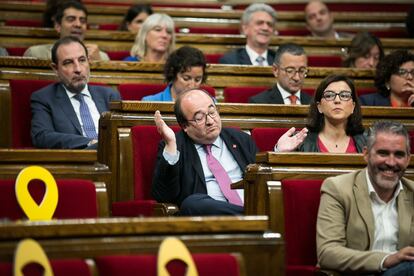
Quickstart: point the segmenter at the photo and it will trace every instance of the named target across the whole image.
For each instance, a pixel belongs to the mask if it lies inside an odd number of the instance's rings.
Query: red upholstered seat
[[[251,87],[228,87],[224,88],[223,92],[224,98],[224,102],[229,103],[248,103],[248,99],[252,96],[253,96],[268,89],[269,89],[269,87],[263,86],[253,86]]]
[[[125,275],[132,275],[153,276],[157,275],[157,255],[133,255],[123,256],[109,256],[97,257],[95,260],[96,265],[100,276]],[[236,276],[240,274],[238,261],[236,257],[230,254],[219,253],[209,254],[204,253],[202,254],[191,254],[200,276]],[[167,266],[167,268],[171,276],[182,275],[185,268],[185,264],[179,260],[170,262]]]
[[[27,47],[8,47],[6,48],[10,56],[23,56],[24,52],[26,51]]]
[[[342,59],[340,56],[328,55],[320,55],[316,56],[308,56],[308,66],[313,67],[342,67]]]
[[[320,188],[323,180],[286,179],[282,181],[283,203],[284,207],[285,227],[286,257],[286,275],[298,276],[305,275],[314,275],[317,263],[316,248],[316,221],[320,198]]]
[[[115,216],[137,216],[141,215],[145,216],[149,216],[153,215],[153,209],[157,202],[152,198],[151,193],[152,180],[157,157],[158,147],[161,138],[155,126],[151,125],[152,126],[139,125],[131,128],[131,136],[133,148],[134,176],[134,200],[125,202],[114,202],[112,205],[112,214]],[[177,126],[172,126],[172,129],[176,132],[181,129]]]
[[[89,268],[87,263],[83,260],[77,259],[59,259],[61,260],[55,259],[50,261],[54,276],[70,276],[74,275],[79,276],[91,276],[92,274]],[[23,270],[25,276],[34,276],[43,275],[42,272],[43,270],[40,265],[33,263],[27,265]],[[0,263],[0,275],[5,276],[13,276],[13,263]]]
[[[9,19],[5,21],[5,26],[25,27],[42,27],[42,23],[41,20],[37,20],[21,19]]]
[[[98,216],[97,197],[94,183],[90,180],[78,179],[61,179],[56,180],[59,194],[59,201],[53,218],[63,219],[74,218],[94,218]],[[2,206],[0,209],[0,218],[5,218],[14,220],[26,218],[26,216],[18,204],[15,192],[15,180],[0,180],[0,201]],[[39,204],[43,198],[45,187],[42,181],[34,180],[29,185],[29,189],[30,193],[36,202]]]
[[[145,96],[151,95],[160,92],[165,89],[166,85],[167,84],[156,84],[136,83],[124,83],[126,84],[122,84],[118,85],[118,90],[123,100],[140,100]]]
[[[107,53],[111,61],[112,60],[122,60],[130,55],[130,51],[108,51],[105,53]]]
[[[251,135],[253,139],[258,147],[260,151],[273,151],[274,147],[278,140],[289,128],[255,128],[251,130]]]
[[[205,54],[205,56],[207,63],[213,64],[217,64],[219,63],[219,59],[224,55],[222,54]]]
[[[98,27],[99,30],[114,30],[112,31],[118,30],[119,26],[119,24],[113,23],[109,23],[105,24],[99,24]]]
[[[167,84],[158,84],[138,83],[128,83],[124,84],[120,84],[118,87],[118,90],[123,100],[141,100],[145,96],[152,95],[158,93],[162,91],[166,88]],[[201,88],[206,90],[211,96],[215,97],[215,90],[212,86],[202,85]]]
[[[31,123],[31,117],[30,98],[32,93],[52,83],[54,81],[42,80],[14,80],[10,80],[11,104],[11,108],[12,148],[25,148],[32,147],[31,134],[30,135]]]

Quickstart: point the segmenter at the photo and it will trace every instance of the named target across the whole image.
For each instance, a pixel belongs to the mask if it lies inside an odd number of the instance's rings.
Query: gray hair
[[[276,11],[270,6],[266,4],[262,3],[255,3],[248,6],[243,13],[241,20],[242,25],[244,25],[248,24],[251,19],[252,14],[256,12],[262,11],[267,13],[273,18],[273,22],[275,25],[276,21]]]
[[[130,54],[132,56],[137,56],[142,58],[146,55],[147,51],[146,39],[148,32],[157,26],[161,26],[165,25],[167,29],[172,35],[172,39],[170,44],[167,50],[168,56],[175,48],[175,30],[174,22],[171,17],[166,14],[160,13],[155,13],[146,18],[146,19],[142,25],[136,37],[134,44],[131,49]]]
[[[284,44],[281,44],[278,48],[275,54],[274,64],[277,65],[281,64],[280,63],[281,57],[286,53],[297,56],[306,55],[305,51],[303,47],[297,44],[293,43],[288,43]]]
[[[378,133],[385,133],[402,136],[405,138],[406,142],[406,150],[407,154],[410,154],[410,138],[407,130],[404,126],[404,125],[398,122],[392,121],[376,121],[373,125],[369,130],[368,134],[367,145],[368,152],[371,150],[375,143],[377,138]]]

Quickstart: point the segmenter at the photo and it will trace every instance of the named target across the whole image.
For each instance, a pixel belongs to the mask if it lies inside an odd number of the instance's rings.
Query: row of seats
[[[30,98],[31,94],[41,88],[53,82],[52,81],[40,80],[10,80],[11,100],[11,114],[13,131],[12,132],[13,148],[31,147],[30,128],[31,119]],[[141,100],[144,96],[153,94],[162,91],[166,86],[166,84],[121,84],[117,87],[123,100]],[[224,89],[224,102],[233,103],[248,103],[248,98],[269,88],[270,87],[228,87]],[[367,89],[359,89],[358,94],[374,93],[374,89],[369,88]],[[202,86],[214,97],[216,92],[212,86]],[[313,89],[306,88],[302,91],[311,95],[314,93]]]
[[[342,62],[343,62],[341,57],[336,55],[308,55],[308,66],[313,67],[342,67]],[[111,60],[122,60],[130,55],[129,51],[123,51],[108,51],[106,52]],[[6,47],[7,51],[8,51],[9,55],[14,56],[23,56],[23,55],[27,48],[23,47]],[[205,54],[206,62],[212,64],[218,64],[220,59],[224,54]]]

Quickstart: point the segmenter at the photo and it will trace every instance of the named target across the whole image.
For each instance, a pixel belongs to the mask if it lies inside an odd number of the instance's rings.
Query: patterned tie
[[[93,120],[88,107],[84,100],[84,95],[80,93],[79,93],[73,97],[80,102],[80,114],[83,126],[83,129],[85,133],[87,138],[97,139],[98,137],[94,124]]]
[[[291,105],[296,105],[297,103],[297,99],[299,98],[295,95],[290,95],[289,98],[291,102]]]
[[[205,149],[207,153],[207,162],[208,166],[216,179],[222,192],[226,198],[229,202],[236,205],[243,206],[243,204],[236,190],[232,190],[230,186],[231,184],[231,180],[229,176],[218,160],[212,155],[211,148],[212,145],[205,145]]]
[[[259,56],[256,58],[256,62],[257,62],[259,66],[264,66],[264,64],[265,58],[263,56]]]

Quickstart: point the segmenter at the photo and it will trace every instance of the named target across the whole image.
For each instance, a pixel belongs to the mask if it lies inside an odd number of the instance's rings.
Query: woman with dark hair
[[[360,97],[361,105],[378,106],[407,107],[414,105],[414,54],[406,50],[396,50],[385,57],[377,66],[375,80],[375,85],[377,89],[377,93],[367,94]]]
[[[360,106],[353,81],[346,76],[342,75],[330,75],[321,82],[316,90],[314,97],[310,105],[309,110],[307,127],[302,130],[295,135],[292,135],[296,129],[292,128],[279,139],[276,148],[277,151],[292,151],[294,150],[308,152],[358,153],[362,151],[366,143],[366,138],[363,133],[362,118]]]
[[[344,66],[348,67],[363,68],[375,68],[380,60],[384,57],[384,52],[382,44],[379,38],[372,34],[368,32],[360,32],[352,39],[350,47],[348,49],[348,55],[344,62]]]
[[[164,77],[168,85],[165,90],[154,95],[143,97],[142,101],[175,101],[176,97],[183,91],[193,88],[197,88],[206,81],[207,77],[206,68],[206,61],[203,53],[199,49],[188,46],[183,46],[170,54],[164,66]]]
[[[132,33],[136,34],[138,33],[141,26],[145,20],[149,15],[153,14],[153,11],[150,5],[142,4],[138,4],[130,7],[125,15],[123,20],[119,28],[119,30],[124,31],[129,31]]]

